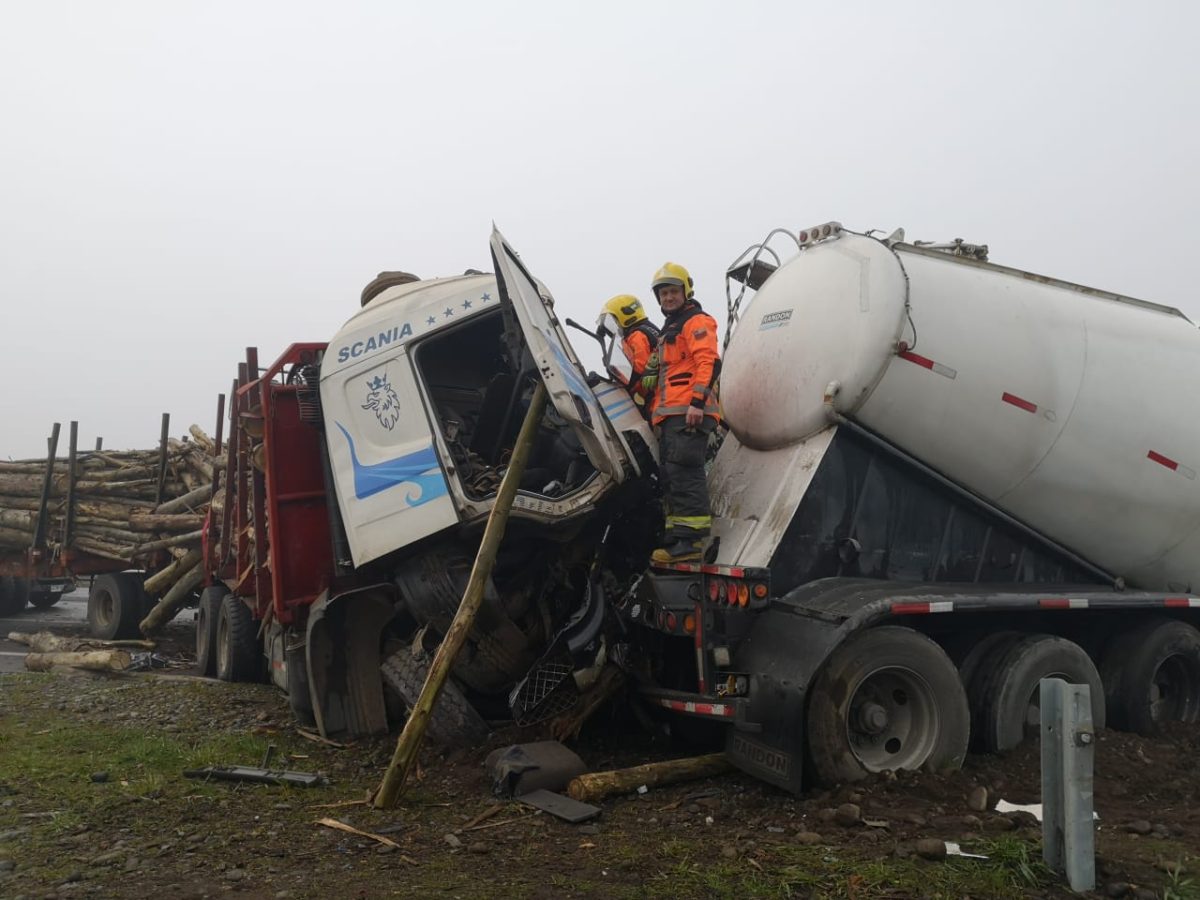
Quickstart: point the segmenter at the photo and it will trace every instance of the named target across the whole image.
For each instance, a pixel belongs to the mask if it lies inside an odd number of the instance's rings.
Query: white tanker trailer
[[[830,223],[792,236],[797,252],[784,262],[764,241],[731,266],[730,336],[721,374],[721,396],[729,431],[710,472],[718,542],[709,564],[656,575],[630,616],[655,634],[657,666],[644,693],[666,709],[726,723],[726,751],[739,766],[791,790],[800,788],[804,768],[824,782],[851,780],[871,771],[958,764],[970,745],[985,751],[1009,749],[1037,722],[1037,681],[1052,674],[1092,686],[1094,722],[1150,734],[1166,722],[1200,720],[1200,547],[1200,332],[1175,309],[988,263],[983,245],[904,243],[902,231],[882,240]]]

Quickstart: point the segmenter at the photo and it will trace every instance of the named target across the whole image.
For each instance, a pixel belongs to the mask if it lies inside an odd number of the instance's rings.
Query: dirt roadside
[[[0,896],[6,897],[545,897],[1061,897],[1073,896],[1041,867],[1040,826],[1025,814],[1000,815],[990,808],[999,797],[1020,804],[1039,800],[1039,759],[1036,745],[1002,758],[971,758],[961,773],[882,775],[864,783],[792,797],[739,773],[609,801],[597,823],[574,827],[510,802],[470,829],[463,827],[496,804],[481,764],[489,749],[533,736],[512,731],[494,734],[486,745],[450,753],[424,752],[420,778],[396,811],[377,811],[362,802],[377,784],[393,745],[390,737],[338,750],[298,736],[283,696],[269,686],[229,684],[153,674],[109,678],[25,674],[0,677]],[[1200,865],[1200,730],[1180,728],[1158,741],[1107,731],[1098,742],[1096,788],[1099,896],[1200,898],[1193,874]],[[682,754],[664,738],[614,729],[615,716],[596,717],[575,749],[597,770]],[[183,778],[182,769],[213,764],[258,765],[268,744],[277,747],[276,764],[327,775],[329,785],[312,789],[209,783]],[[989,859],[922,859],[916,842],[929,838],[948,840]],[[315,823],[325,817],[389,838],[395,848]]]

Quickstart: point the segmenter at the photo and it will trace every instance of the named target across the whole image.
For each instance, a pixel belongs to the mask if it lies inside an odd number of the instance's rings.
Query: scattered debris
[[[528,744],[516,744],[494,750],[486,759],[485,768],[491,777],[493,794],[503,797],[512,797],[540,790],[559,791],[565,789],[572,779],[587,772],[587,766],[577,754],[557,741],[542,741]]]
[[[183,771],[184,777],[209,780],[244,781],[248,782],[306,787],[322,786],[327,783],[325,778],[318,774],[281,770],[269,770],[257,767],[241,766],[211,766],[200,769],[189,769]]]
[[[495,804],[472,818],[460,828],[456,830],[460,832],[471,829],[497,814],[504,808],[504,804]]]
[[[361,830],[332,818],[322,818],[314,822],[314,824],[341,831],[375,841],[381,844],[398,850],[402,849],[400,845],[389,838],[382,835]],[[402,853],[399,858],[410,865],[418,865],[417,861]]]
[[[601,813],[600,808],[545,789],[540,789],[523,795],[517,798],[519,802],[547,812],[568,823],[575,824],[593,819]]]
[[[975,859],[988,859],[987,855],[972,853],[968,853],[963,851],[958,843],[947,841],[945,845],[947,855],[951,855]]]
[[[341,742],[326,738],[315,732],[309,731],[305,729],[296,727],[296,733],[303,738],[312,742],[318,743],[338,749],[345,749],[352,745]],[[204,679],[210,681],[212,679]]]
[[[147,640],[120,640],[108,641],[86,638],[61,637],[46,630],[34,633],[18,632],[8,632],[7,640],[27,646],[33,652],[38,653],[100,649],[115,649],[119,648],[130,649],[153,650],[156,646],[155,642]]]
[[[1014,804],[1002,799],[997,801],[994,810],[998,813],[1005,813],[1020,812],[1027,813],[1035,817],[1039,823],[1043,821],[1043,805],[1039,803],[1031,804]],[[1093,812],[1093,819],[1098,822],[1100,818],[1098,812]]]
[[[25,657],[25,667],[31,671],[46,672],[57,666],[76,668],[92,671],[113,672],[125,671],[129,666],[132,657],[127,650],[109,649],[108,650],[70,651],[31,653]]]

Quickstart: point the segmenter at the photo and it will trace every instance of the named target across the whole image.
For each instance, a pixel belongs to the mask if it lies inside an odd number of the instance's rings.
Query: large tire
[[[982,667],[978,681],[978,717],[975,724],[980,747],[985,752],[1009,751],[1040,730],[1040,680],[1057,676],[1071,684],[1087,684],[1091,693],[1093,726],[1097,731],[1105,726],[1105,698],[1100,675],[1085,651],[1078,645],[1064,638],[1046,634],[1033,634],[1005,647]]]
[[[427,727],[427,735],[433,742],[446,746],[473,746],[484,740],[489,732],[489,727],[452,680],[447,680],[431,712]],[[382,667],[382,674],[385,691],[393,692],[402,699],[406,708],[411,710],[421,693],[427,675],[430,658],[420,647],[397,643],[389,645]]]
[[[873,772],[898,769],[959,768],[966,754],[970,728],[968,703],[954,663],[934,641],[919,632],[899,626],[881,626],[857,634],[838,647],[826,661],[810,692],[807,718],[809,754],[817,779],[825,785],[858,780]]]
[[[89,629],[92,636],[104,640],[117,640],[139,637],[138,625],[141,619],[144,592],[137,576],[127,577],[127,573],[98,575],[92,582],[88,603],[88,615]]]
[[[24,596],[18,591],[17,580],[11,576],[0,576],[0,616],[11,616],[19,614],[24,608],[25,604]]]
[[[197,668],[201,676],[212,678],[216,673],[217,653],[216,647],[217,637],[217,624],[221,604],[224,597],[228,592],[224,587],[215,585],[206,588],[201,592],[196,617],[195,647]]]
[[[216,629],[216,674],[220,680],[230,682],[254,682],[259,680],[260,659],[255,622],[249,608],[241,598],[227,593],[219,604]]]
[[[1009,649],[1026,637],[1026,633],[1017,631],[999,631],[979,637],[973,642],[973,646],[968,650],[959,665],[960,679],[966,691],[972,722],[970,749],[983,754],[987,750],[980,727],[985,715],[984,702],[986,694],[985,682],[990,671]]]
[[[1185,622],[1156,617],[1137,629],[1117,637],[1106,650],[1102,658],[1101,672],[1110,726],[1148,736],[1158,734],[1166,722],[1194,723],[1200,720],[1200,631]]]

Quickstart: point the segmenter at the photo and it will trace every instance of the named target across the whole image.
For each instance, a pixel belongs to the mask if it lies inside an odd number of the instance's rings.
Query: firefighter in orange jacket
[[[634,295],[617,295],[605,303],[601,317],[602,322],[606,315],[612,315],[620,331],[622,351],[633,369],[626,388],[644,411],[649,410],[654,398],[654,380],[658,372],[658,360],[656,349],[660,334],[659,329],[649,321],[639,300]]]
[[[705,458],[709,436],[719,424],[720,413],[715,389],[720,367],[715,320],[695,301],[692,278],[684,267],[668,261],[655,275],[651,285],[665,317],[658,346],[659,365],[652,417],[659,440],[660,468],[665,480],[667,506],[665,546],[653,551],[652,562],[663,563],[699,560],[713,523],[705,474]]]

